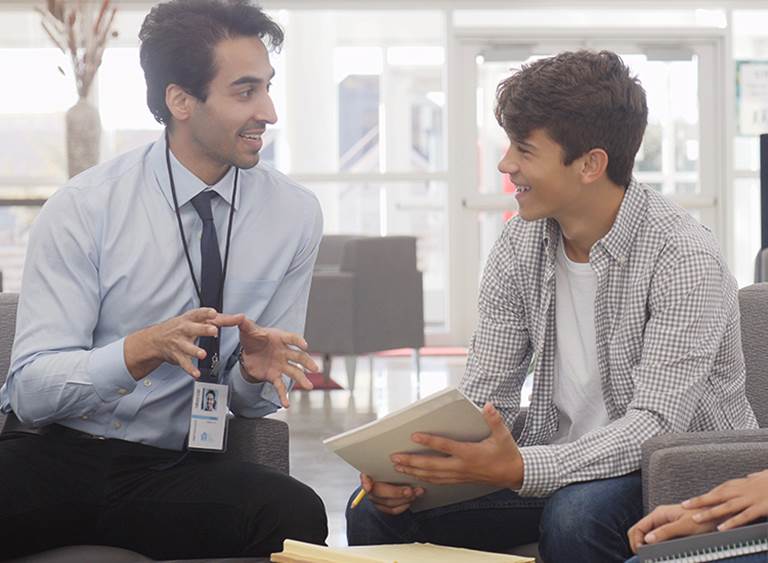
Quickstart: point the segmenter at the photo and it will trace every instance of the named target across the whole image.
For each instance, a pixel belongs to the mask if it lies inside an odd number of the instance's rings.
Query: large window
[[[483,10],[451,1],[429,3],[430,9],[418,9],[402,3],[385,10],[380,2],[343,3],[355,9],[337,10],[338,2],[290,3],[310,9],[285,9],[278,1],[264,3],[286,31],[285,47],[271,58],[277,72],[272,91],[279,119],[268,131],[262,157],[316,192],[324,209],[326,233],[409,234],[417,236],[420,267],[424,273],[425,311],[429,341],[464,345],[472,329],[477,280],[484,257],[503,224],[516,211],[508,199],[511,188],[495,169],[506,142],[493,117],[493,93],[497,82],[526,60],[575,47],[617,49],[640,77],[648,94],[650,112],[647,132],[634,169],[637,177],[684,205],[700,221],[713,227],[740,285],[752,283],[754,258],[759,248],[759,164],[757,131],[740,132],[735,90],[737,63],[768,61],[768,9],[740,10],[710,2],[705,9],[665,8],[659,3],[620,1],[598,9],[576,9],[564,0],[561,7]],[[20,0],[0,7],[0,71],[11,86],[0,89],[0,265],[6,290],[18,290],[29,230],[41,203],[66,181],[64,112],[77,101],[67,59],[52,46],[40,27],[35,0]],[[162,130],[146,109],[143,74],[138,63],[138,29],[152,2],[119,1],[119,37],[111,41],[91,97],[100,110],[103,129],[101,155],[104,160],[158,138]],[[456,55],[456,45],[465,40],[479,47],[468,61]],[[599,38],[618,27],[628,32],[607,45]],[[469,82],[473,88],[462,94],[461,84]],[[731,41],[710,40],[719,33]]]

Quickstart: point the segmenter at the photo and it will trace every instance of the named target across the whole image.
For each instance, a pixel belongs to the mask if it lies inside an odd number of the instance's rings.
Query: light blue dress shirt
[[[0,391],[0,408],[4,413],[12,409],[22,421],[40,425],[54,422],[92,434],[181,450],[188,430],[193,381],[180,367],[165,363],[137,383],[128,372],[124,358],[124,337],[136,331],[200,307],[182,247],[165,161],[165,139],[161,140],[84,172],[55,193],[42,208],[31,233],[22,283],[9,379]],[[223,306],[224,313],[243,313],[260,325],[303,333],[312,271],[322,232],[322,215],[316,196],[262,162],[250,170],[240,170]],[[233,186],[233,168],[214,186],[207,186],[171,156],[181,216],[195,274],[200,279],[200,242],[202,222],[189,200],[208,187],[222,196],[213,199],[212,208],[223,259]],[[221,357],[231,368],[222,375],[232,394],[230,408],[237,416],[258,417],[277,411],[281,402],[271,383],[247,383],[231,358],[239,341],[237,326],[222,329]]]

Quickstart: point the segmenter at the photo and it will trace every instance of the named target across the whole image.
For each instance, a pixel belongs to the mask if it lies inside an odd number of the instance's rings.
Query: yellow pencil
[[[361,501],[362,501],[366,494],[366,490],[362,488],[360,490],[353,500],[350,506],[351,510],[352,509],[356,508]]]

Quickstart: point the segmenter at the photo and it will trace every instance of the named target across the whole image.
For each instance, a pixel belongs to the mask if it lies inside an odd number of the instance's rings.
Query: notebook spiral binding
[[[674,540],[658,544],[641,547],[639,555],[641,563],[704,563],[728,558],[761,553],[765,552],[768,560],[768,523],[762,523],[735,529],[724,532],[718,532]]]

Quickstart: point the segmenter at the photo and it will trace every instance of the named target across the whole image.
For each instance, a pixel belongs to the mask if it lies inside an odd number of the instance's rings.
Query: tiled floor
[[[373,420],[416,400],[418,390],[421,397],[458,383],[464,369],[465,357],[423,357],[420,380],[417,384],[411,358],[376,358],[371,372],[369,358],[358,358],[356,385],[354,393],[347,390],[294,392],[291,397],[291,407],[275,415],[289,423],[291,438],[291,474],[315,489],[324,501],[329,519],[328,545],[338,546],[346,545],[344,513],[349,496],[359,482],[357,471],[330,452],[321,444],[323,439]],[[332,378],[346,387],[345,362],[335,361]]]

